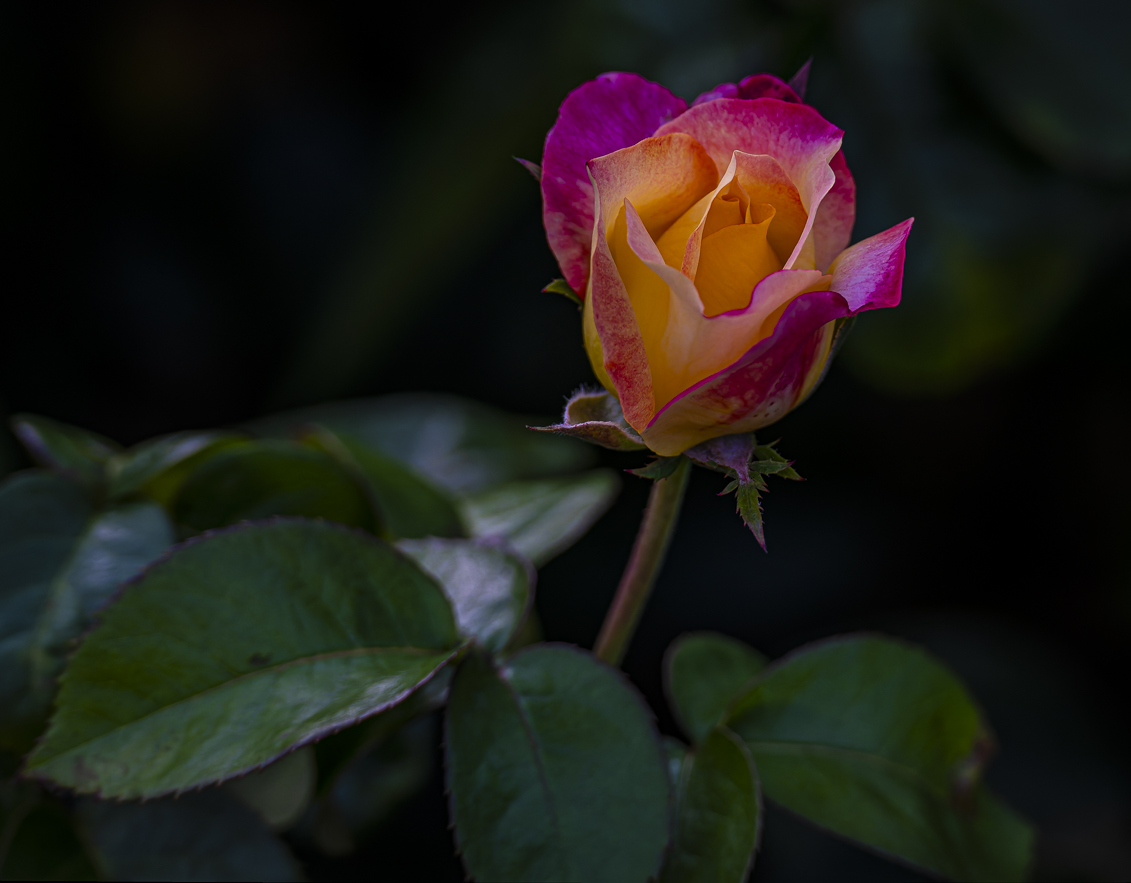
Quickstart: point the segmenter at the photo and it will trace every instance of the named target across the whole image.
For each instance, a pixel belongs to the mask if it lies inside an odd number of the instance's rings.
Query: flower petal
[[[556,122],[547,135],[542,164],[543,219],[550,246],[570,286],[579,293],[585,290],[589,272],[589,258],[594,214],[592,189],[585,168],[586,161],[632,145],[652,135],[659,126],[686,110],[686,103],[663,87],[630,73],[607,73],[575,89],[563,102]]]
[[[821,201],[834,185],[837,177],[829,164],[840,148],[843,132],[825,120],[810,106],[768,98],[754,99],[718,99],[694,106],[677,118],[657,129],[657,135],[679,132],[690,134],[703,145],[717,166],[721,177],[729,165],[734,151],[772,157],[778,162],[797,189],[808,216],[805,229],[792,254],[784,263],[787,269],[794,266],[804,247]]]
[[[883,232],[862,241],[843,251],[833,262],[829,269],[832,276],[830,290],[840,292],[854,313],[864,310],[896,306],[900,301],[905,255],[905,244],[914,220],[911,218]]]
[[[673,456],[710,438],[755,430],[778,420],[796,404],[815,363],[827,349],[825,325],[850,313],[845,298],[833,291],[816,291],[794,298],[785,309],[772,334],[755,345],[733,364],[696,384],[668,403],[653,419],[641,434],[648,447],[662,456]],[[792,273],[811,273],[816,271],[780,271],[776,276]]]
[[[763,73],[749,76],[737,84],[724,83],[707,92],[701,94],[692,102],[692,106],[721,98],[754,99],[768,97],[801,104],[802,100],[791,86],[774,75]]]
[[[600,379],[602,366],[621,403],[627,421],[634,426],[644,426],[654,413],[652,380],[637,315],[650,319],[658,316],[653,304],[640,304],[635,312],[610,247],[610,235],[627,199],[639,208],[641,220],[651,235],[657,236],[715,186],[718,177],[712,160],[694,139],[680,132],[662,137],[645,139],[632,146],[589,161],[588,168],[599,213],[592,232],[592,276],[586,300],[586,317],[591,316],[595,335],[587,335],[587,348]],[[596,354],[592,345],[595,339],[600,353]]]
[[[835,183],[821,202],[813,226],[816,267],[827,273],[830,262],[848,246],[855,218],[855,207],[856,189],[854,180],[848,168],[842,151],[838,151],[829,164],[835,175]]]

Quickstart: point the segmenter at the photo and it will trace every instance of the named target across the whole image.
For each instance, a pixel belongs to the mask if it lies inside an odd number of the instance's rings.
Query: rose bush
[[[826,121],[782,80],[762,73],[697,97],[691,107],[665,88],[633,74],[609,73],[579,87],[567,97],[546,140],[541,171],[544,222],[549,242],[569,285],[583,300],[584,343],[598,380],[619,400],[625,421],[654,452],[670,457],[711,438],[756,430],[779,419],[813,392],[827,365],[838,320],[899,303],[906,241],[912,219],[848,248],[855,214],[855,185],[841,150],[843,131]]]

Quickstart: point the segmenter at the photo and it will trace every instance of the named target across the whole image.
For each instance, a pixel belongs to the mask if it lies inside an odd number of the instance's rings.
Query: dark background
[[[539,289],[558,273],[541,231],[538,187],[510,156],[540,159],[542,139],[567,91],[605,69],[636,70],[686,96],[761,70],[787,77],[813,55],[808,101],[847,132],[844,149],[859,186],[858,240],[914,215],[902,306],[864,317],[819,395],[771,430],[808,482],[775,482],[766,503],[769,554],[763,554],[718,492],[721,476],[696,473],[673,550],[625,667],[673,733],[659,687],[662,650],[681,631],[722,629],[776,656],[809,640],[856,628],[882,630],[923,643],[956,668],[986,709],[1001,746],[988,781],[1039,827],[1039,879],[1119,880],[1131,877],[1131,778],[1122,717],[1128,698],[1131,586],[1128,334],[1131,305],[1123,264],[1131,236],[1131,28],[1125,3],[1094,0],[879,0],[868,2],[560,0],[479,4],[125,3],[110,4],[8,3],[3,7],[5,274],[0,411],[42,413],[131,443],[158,433],[241,422],[273,410],[335,398],[417,390],[458,392],[519,413],[553,416],[570,390],[591,379],[573,306]],[[543,571],[538,605],[547,638],[590,645],[625,560],[648,487],[629,476],[617,505],[586,539]],[[310,876],[457,878],[438,777],[351,860],[311,862]],[[910,874],[770,809],[756,880],[900,880]],[[0,449],[0,471],[26,465],[10,436]],[[638,458],[602,455],[609,466],[636,466]]]

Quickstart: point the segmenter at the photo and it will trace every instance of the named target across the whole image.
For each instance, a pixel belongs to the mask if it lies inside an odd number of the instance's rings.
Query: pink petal
[[[785,267],[791,269],[800,254],[822,200],[836,182],[836,176],[829,164],[840,148],[843,131],[824,120],[814,109],[806,105],[765,98],[753,100],[735,99],[719,99],[695,106],[679,117],[657,129],[657,136],[677,132],[689,133],[704,146],[718,168],[720,176],[726,171],[735,150],[753,154],[765,154],[777,160],[796,187],[809,217],[804,231]]]
[[[830,166],[835,176],[835,183],[821,202],[813,226],[813,234],[815,242],[816,266],[826,272],[830,262],[848,246],[855,218],[855,183],[841,150],[830,160]]]
[[[822,349],[822,329],[827,323],[850,314],[846,300],[838,293],[820,291],[800,295],[787,306],[772,335],[758,343],[732,365],[698,383],[674,399],[657,414],[641,434],[648,447],[662,456],[672,456],[711,438],[755,430],[778,420],[797,403],[807,377]]]
[[[857,243],[840,254],[828,269],[833,278],[829,289],[842,294],[853,313],[864,310],[896,306],[900,301],[905,255],[905,244],[914,220],[911,218],[883,232]]]
[[[575,291],[584,292],[589,272],[589,255],[594,215],[592,190],[585,168],[586,161],[632,145],[653,134],[658,127],[686,110],[686,103],[663,87],[630,73],[606,73],[572,91],[561,105],[557,121],[547,135],[542,164],[543,218],[550,246],[568,283]]]
[[[802,99],[792,87],[774,75],[763,73],[746,77],[738,84],[724,83],[707,92],[701,94],[692,102],[692,106],[721,98],[729,98],[752,99],[768,97],[801,104]]]

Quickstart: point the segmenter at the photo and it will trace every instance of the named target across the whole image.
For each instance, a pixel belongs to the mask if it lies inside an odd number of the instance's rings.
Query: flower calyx
[[[551,432],[576,438],[613,450],[626,451],[645,450],[646,446],[640,436],[627,422],[616,398],[604,390],[595,391],[582,388],[573,394],[565,406],[562,423],[547,426],[527,427],[533,430],[543,432]]]

